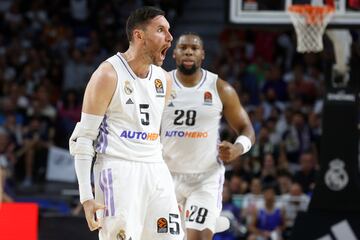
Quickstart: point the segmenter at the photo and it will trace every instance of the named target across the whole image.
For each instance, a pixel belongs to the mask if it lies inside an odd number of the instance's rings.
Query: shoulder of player
[[[99,66],[94,72],[91,77],[90,80],[94,85],[99,85],[99,87],[105,88],[109,86],[113,86],[112,87],[116,84],[117,79],[117,75],[115,70],[111,64],[106,61],[99,65]]]
[[[236,96],[237,95],[235,89],[227,82],[220,78],[218,78],[217,81],[216,86],[217,84],[217,90],[220,97],[222,101],[223,102]]]
[[[87,89],[100,94],[108,94],[108,93],[112,94],[115,90],[117,78],[117,75],[115,70],[111,64],[107,62],[103,62],[94,72],[91,77],[87,87]]]
[[[94,114],[98,115],[102,115],[106,112],[106,107],[108,106],[115,91],[116,87],[116,73],[111,64],[107,62],[104,62],[95,70],[90,79],[87,85],[84,96],[83,109],[85,112]]]

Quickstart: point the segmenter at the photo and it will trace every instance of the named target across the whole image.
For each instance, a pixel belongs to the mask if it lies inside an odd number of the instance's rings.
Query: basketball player
[[[75,156],[75,165],[79,186],[80,198],[90,230],[100,229],[99,234],[100,239],[112,240],[116,239],[127,240],[171,239],[180,240],[183,236],[180,225],[180,217],[170,173],[162,157],[162,146],[159,139],[160,121],[171,86],[170,75],[160,67],[165,59],[166,52],[170,46],[173,38],[169,31],[169,24],[161,10],[151,7],[144,7],[132,12],[127,21],[126,29],[129,42],[129,49],[123,53],[118,53],[103,62],[93,74],[85,91],[81,120],[77,125],[70,139],[70,153]],[[96,159],[94,170],[95,200],[93,197],[90,178],[91,161],[96,152]]]
[[[221,210],[222,187],[224,179],[224,163],[228,163],[249,150],[254,142],[254,132],[248,116],[241,104],[235,90],[226,82],[213,73],[201,68],[201,64],[204,59],[204,52],[202,39],[196,34],[190,33],[181,35],[176,44],[173,55],[176,62],[177,69],[170,72],[173,81],[170,101],[164,111],[161,133],[162,141],[164,148],[164,158],[173,176],[177,198],[185,224],[187,240],[211,240],[216,230],[215,226]],[[239,136],[234,143],[224,141],[219,143],[219,135],[220,119],[223,114],[229,123]]]

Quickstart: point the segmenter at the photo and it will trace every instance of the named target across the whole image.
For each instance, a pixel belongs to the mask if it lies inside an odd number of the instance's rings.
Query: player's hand
[[[227,163],[233,160],[241,154],[243,150],[243,148],[241,144],[233,144],[229,142],[225,141],[223,141],[218,145],[219,149],[219,158],[225,163]]]
[[[84,209],[85,215],[90,231],[93,231],[102,227],[98,219],[95,218],[95,214],[97,210],[104,209],[105,209],[105,206],[101,204],[96,202],[95,200],[91,199],[92,200],[88,200],[83,203],[83,207]]]

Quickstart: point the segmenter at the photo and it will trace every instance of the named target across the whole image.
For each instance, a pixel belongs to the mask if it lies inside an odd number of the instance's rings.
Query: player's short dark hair
[[[165,12],[162,10],[158,8],[150,6],[145,6],[140,8],[139,8],[132,12],[128,18],[126,24],[126,32],[129,43],[132,39],[132,33],[135,28],[140,27],[145,27],[141,25],[146,25],[149,21],[157,16],[165,16]]]
[[[203,41],[202,38],[198,33],[194,32],[185,32],[181,34],[178,38],[175,45],[177,45],[179,41],[179,40],[182,36],[186,36],[191,35],[199,38],[201,45],[203,45]]]

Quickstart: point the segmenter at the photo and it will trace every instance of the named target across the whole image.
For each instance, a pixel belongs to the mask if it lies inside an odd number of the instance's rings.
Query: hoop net
[[[315,6],[306,4],[304,5],[293,5],[289,6],[288,11],[290,17],[295,29],[297,37],[297,51],[302,53],[307,52],[320,52],[323,48],[323,44],[322,37],[324,33],[326,27],[334,13],[334,7],[328,6]]]

